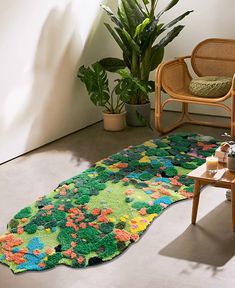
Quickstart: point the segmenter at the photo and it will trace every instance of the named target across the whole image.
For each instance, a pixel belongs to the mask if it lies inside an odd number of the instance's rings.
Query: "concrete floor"
[[[130,246],[124,254],[107,263],[97,266],[78,270],[63,266],[44,272],[27,272],[15,276],[7,267],[0,264],[0,288],[27,288],[31,287],[38,288],[79,288],[124,288],[132,286],[136,288],[165,288],[234,287],[235,283],[235,235],[231,229],[231,203],[225,200],[225,189],[206,187],[202,194],[199,207],[198,222],[196,226],[190,225],[192,201],[188,200],[173,205],[151,224],[149,229],[136,244]],[[147,128],[128,128],[122,132],[111,133],[103,130],[101,122],[11,161],[0,166],[0,234],[4,233],[6,224],[17,211],[26,206],[40,196],[46,194],[56,187],[59,182],[79,173],[96,161],[101,159],[130,145],[139,144],[146,140],[159,136],[157,132],[153,132]],[[192,131],[214,136],[219,138],[223,132],[229,130],[186,125],[175,131]],[[167,117],[174,121],[175,114],[171,113]]]

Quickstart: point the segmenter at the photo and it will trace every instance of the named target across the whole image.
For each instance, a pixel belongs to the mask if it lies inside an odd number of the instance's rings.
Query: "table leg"
[[[191,223],[194,224],[196,223],[197,214],[199,201],[200,197],[200,186],[201,188],[200,181],[198,180],[194,180],[194,194],[193,199],[192,214],[192,218]]]
[[[235,184],[232,184],[231,187],[231,197],[232,213],[232,218],[233,232],[235,232]]]

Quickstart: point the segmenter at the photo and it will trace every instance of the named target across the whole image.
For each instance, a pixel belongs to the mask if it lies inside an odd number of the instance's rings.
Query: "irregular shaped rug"
[[[62,264],[74,267],[83,267],[109,260],[123,252],[131,243],[135,242],[153,220],[162,213],[165,208],[175,202],[192,197],[193,189],[193,181],[185,176],[189,171],[204,163],[204,157],[213,154],[217,145],[216,141],[211,137],[193,134],[180,133],[159,139],[147,141],[141,145],[131,146],[120,152],[98,162],[93,166],[82,173],[63,182],[51,193],[38,199],[36,202],[21,210],[15,215],[8,225],[8,231],[0,239],[0,261],[10,267],[14,273],[30,270],[44,270]]]

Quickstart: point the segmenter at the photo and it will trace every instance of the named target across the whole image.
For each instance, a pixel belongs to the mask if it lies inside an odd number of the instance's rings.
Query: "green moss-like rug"
[[[201,135],[180,133],[160,139],[148,141],[141,145],[130,147],[99,162],[79,175],[61,183],[53,192],[39,199],[31,205],[19,211],[8,225],[8,231],[0,239],[0,261],[10,267],[14,273],[30,270],[45,270],[63,264],[74,267],[83,267],[109,260],[120,254],[133,242],[137,241],[139,237],[153,220],[169,205],[180,200],[192,197],[193,182],[185,176],[190,171],[203,163],[205,156],[213,154],[217,144],[213,138]]]

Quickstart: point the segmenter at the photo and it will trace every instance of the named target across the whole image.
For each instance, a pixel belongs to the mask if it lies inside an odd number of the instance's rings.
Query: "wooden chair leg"
[[[158,131],[163,133],[163,130],[161,126],[161,115],[162,111],[161,94],[161,85],[159,77],[159,75],[157,75],[157,85],[156,89],[155,106],[155,126]]]
[[[183,101],[182,106],[182,113],[185,114],[183,115],[188,114],[188,103],[184,103]]]
[[[161,114],[164,112],[162,111],[160,112],[158,112],[160,113],[156,115],[155,122],[156,128],[160,133],[164,134],[169,132],[175,129],[181,125],[185,123],[184,118],[184,113],[181,113],[181,114],[180,118],[176,121],[175,121],[174,125],[168,126],[170,127],[164,128],[162,127],[161,118]]]
[[[182,112],[180,118],[172,125],[166,128],[163,128],[162,125],[161,120],[163,111],[164,103],[162,105],[161,96],[161,87],[160,80],[157,86],[156,93],[155,116],[155,126],[156,128],[159,132],[164,134],[169,132],[175,129],[181,125],[185,123],[184,118],[186,113],[188,113],[188,103],[183,103],[182,101]]]

